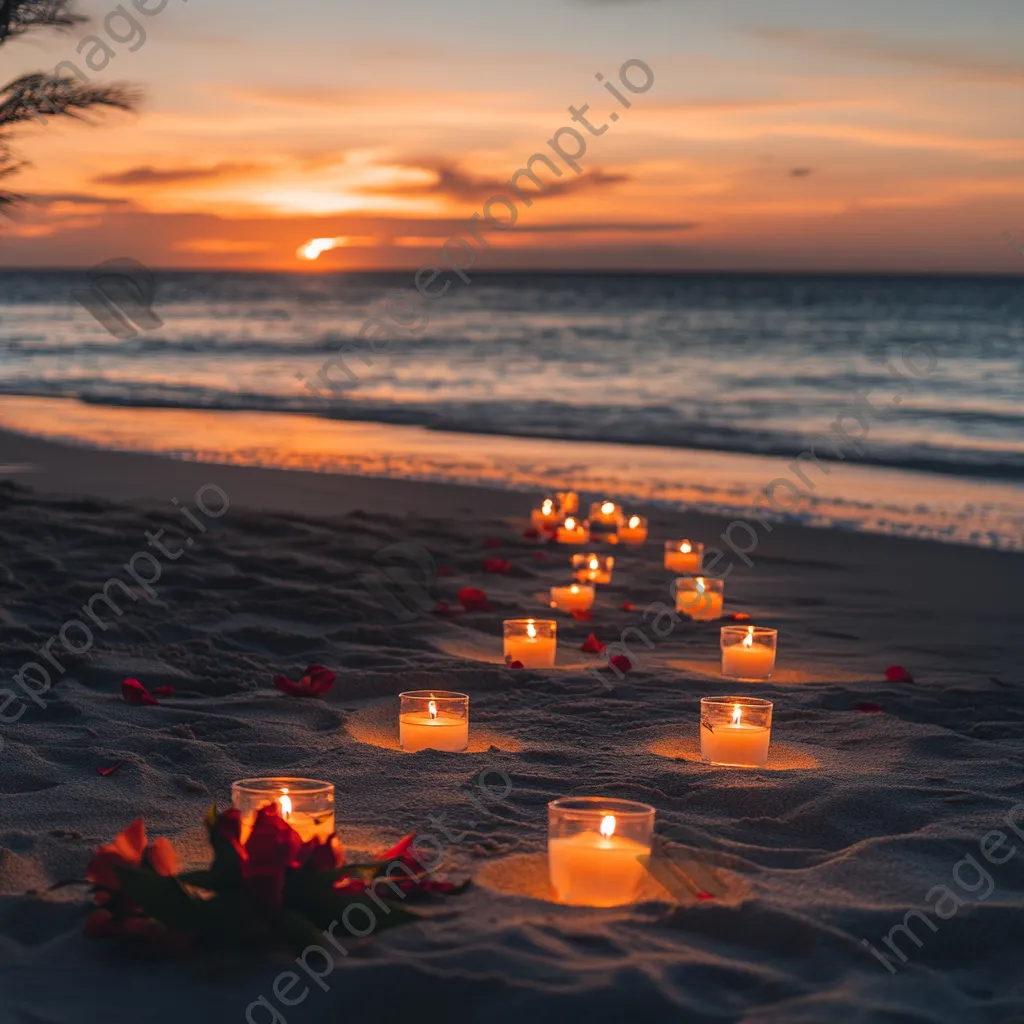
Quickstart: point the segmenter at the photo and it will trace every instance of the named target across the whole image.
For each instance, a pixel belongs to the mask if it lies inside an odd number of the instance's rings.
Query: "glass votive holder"
[[[554,586],[550,588],[550,607],[569,613],[587,611],[592,607],[595,597],[595,589],[594,584],[572,583],[560,586]]]
[[[573,554],[571,560],[575,578],[578,582],[597,584],[610,584],[614,565],[614,556],[601,556],[595,553],[587,554]]]
[[[245,843],[252,831],[258,810],[269,805],[276,805],[280,816],[296,831],[305,842],[315,839],[326,842],[335,832],[334,785],[325,781],[291,777],[270,777],[239,780],[232,784],[232,805],[241,815],[241,842]]]
[[[505,620],[503,624],[503,647],[506,666],[518,661],[524,668],[533,669],[554,668],[557,643],[557,624],[555,620],[527,618],[522,619]]]
[[[610,907],[635,902],[651,855],[655,814],[655,808],[639,802],[599,797],[569,797],[548,803],[549,838],[548,843],[549,875],[552,889],[559,902],[577,906]]]
[[[403,751],[412,752],[429,749],[451,752],[461,752],[467,750],[469,738],[469,697],[459,692],[421,690],[404,692],[399,695],[400,705],[399,723],[400,745]]]
[[[743,681],[765,681],[770,679],[775,666],[778,636],[777,629],[752,626],[722,626],[721,631],[721,671],[723,676]]]
[[[563,517],[557,507],[554,499],[548,497],[543,500],[540,507],[531,511],[531,524],[536,530],[548,531],[552,530],[562,521]]]
[[[773,702],[761,698],[724,696],[701,698],[700,743],[702,759],[710,764],[740,767],[763,767],[768,762]]]
[[[701,566],[704,547],[704,543],[694,543],[686,539],[674,541],[666,541],[664,547],[664,565],[665,569],[681,574],[700,574]]]
[[[713,621],[721,618],[724,601],[724,579],[711,579],[699,576],[693,577],[686,576],[677,578],[673,585],[675,594],[676,610],[695,621]]]
[[[570,544],[584,544],[590,541],[590,533],[588,525],[575,517],[569,516],[557,527],[555,540],[559,543]]]
[[[647,540],[648,532],[648,522],[646,518],[638,515],[631,515],[618,529],[617,534],[619,542],[629,545],[641,545]]]
[[[556,497],[558,504],[558,508],[563,517],[576,514],[579,510],[579,498],[577,492],[570,491],[564,492],[556,492]]]
[[[592,527],[596,525],[610,529],[617,529],[623,521],[623,515],[621,507],[613,501],[609,500],[592,503],[590,507],[589,520]]]

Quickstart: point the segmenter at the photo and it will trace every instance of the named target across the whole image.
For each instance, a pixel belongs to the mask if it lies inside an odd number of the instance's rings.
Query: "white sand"
[[[20,721],[0,728],[0,1021],[24,1024],[245,1021],[246,1008],[261,996],[290,1022],[432,1019],[499,1022],[660,1020],[772,1022],[1011,1022],[1024,1015],[1020,954],[1024,931],[1024,841],[1002,822],[1023,795],[1024,678],[1019,661],[1021,555],[779,526],[726,585],[726,607],[781,630],[777,682],[742,689],[775,700],[772,759],[763,771],[711,769],[696,759],[698,697],[737,689],[716,676],[718,625],[681,624],[660,640],[640,611],[667,596],[659,540],[678,534],[712,540],[725,524],[706,517],[652,514],[652,542],[622,556],[616,584],[601,591],[594,623],[560,619],[561,669],[511,673],[500,665],[501,619],[543,611],[540,596],[566,573],[565,549],[538,563],[520,534],[529,499],[486,490],[173,463],[145,456],[79,451],[0,434],[0,464],[38,466],[0,485],[1,685],[138,551],[147,551],[144,532],[166,529],[165,544],[196,539],[178,561],[164,563],[155,601],[139,600],[81,657],[58,651],[67,672]],[[296,1007],[285,1007],[272,991],[286,957],[239,962],[128,963],[111,946],[82,939],[78,890],[25,894],[82,873],[92,850],[139,815],[193,860],[205,856],[200,820],[211,799],[227,805],[232,779],[281,772],[331,779],[338,787],[338,827],[347,847],[373,851],[413,829],[434,834],[446,846],[444,872],[476,880],[466,894],[430,908],[431,920],[351,943],[352,953]],[[545,885],[546,802],[562,794],[595,792],[652,802],[662,836],[718,873],[722,898],[696,903],[683,890],[670,897],[652,878],[641,905],[619,910],[569,909],[548,902]],[[400,621],[375,600],[365,581],[380,548],[411,539],[454,573],[438,580],[438,596],[453,603],[459,586],[482,586],[494,600],[494,612]],[[472,698],[470,753],[403,755],[394,737],[398,690],[425,686],[464,689]],[[590,630],[610,641],[629,625],[643,626],[656,648],[635,644],[642,666],[607,693],[579,666],[596,660],[575,650]],[[327,701],[292,699],[273,690],[270,676],[316,660],[340,673]],[[226,490],[232,507],[201,536],[169,501],[174,496],[194,510],[196,489],[209,481]],[[130,707],[119,698],[124,676],[178,690],[158,707]],[[905,965],[882,942],[912,907],[927,911],[937,930],[910,919],[921,946],[896,933]],[[1000,827],[1017,851],[1002,865],[985,861],[978,843]],[[964,901],[945,921],[933,911],[942,884]],[[892,662],[912,670],[914,684],[880,681]],[[489,555],[512,560],[508,577],[480,572]],[[900,968],[894,976],[860,944],[865,937]],[[857,713],[855,702],[880,702],[882,714]],[[121,760],[118,773],[100,778],[95,768]],[[992,878],[980,883],[967,854]],[[258,1006],[253,1021],[275,1019]]]

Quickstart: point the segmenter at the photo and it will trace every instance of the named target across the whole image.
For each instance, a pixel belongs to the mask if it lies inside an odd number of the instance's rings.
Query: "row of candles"
[[[642,803],[602,797],[569,797],[548,803],[548,867],[552,892],[562,904],[610,908],[635,901],[652,852],[656,808]],[[701,758],[712,765],[728,767],[763,767],[768,761],[773,703],[755,696],[702,697],[699,733]],[[319,780],[272,778],[243,780],[232,785],[233,804],[242,814],[242,842],[249,836],[259,808],[272,802],[304,840],[325,840],[335,833],[334,785]],[[399,734],[401,750],[411,752],[429,749],[458,753],[469,747],[469,696],[458,692],[418,690],[399,694]],[[578,496],[571,491],[546,500],[531,514],[533,525],[552,534],[558,543],[581,544],[597,539],[637,546],[647,541],[647,521],[641,516],[626,517],[611,500],[593,504],[588,521],[577,520]],[[699,622],[721,619],[725,584],[699,575],[704,546],[685,540],[665,542],[664,568],[681,574],[674,583],[676,610]],[[778,631],[756,626],[722,626],[720,633],[722,675],[744,682],[767,681],[774,670]],[[557,621],[524,617],[503,622],[504,661],[535,669],[554,668],[557,648]],[[590,554],[572,556],[574,583],[550,588],[550,607],[569,613],[588,610],[594,603],[597,586],[611,583],[615,558]]]

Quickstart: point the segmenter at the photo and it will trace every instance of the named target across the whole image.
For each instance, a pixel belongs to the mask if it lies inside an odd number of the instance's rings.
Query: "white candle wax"
[[[425,749],[433,749],[450,752],[462,752],[468,748],[469,719],[440,713],[433,718],[428,712],[415,712],[400,715],[400,745],[404,751],[413,752]]]
[[[723,608],[723,593],[711,590],[684,589],[677,583],[676,600],[676,610],[696,621],[710,621],[720,619]]]
[[[548,839],[548,852],[550,880],[559,900],[567,904],[601,907],[619,906],[634,901],[650,857],[651,849],[633,840],[615,835],[607,836],[588,830],[569,837]]]
[[[769,680],[774,668],[776,654],[774,649],[758,643],[748,645],[742,642],[722,648],[722,675],[742,680]]]
[[[517,660],[526,668],[550,668],[555,666],[556,646],[557,642],[555,637],[518,635],[504,637],[504,653],[507,664]]]
[[[568,612],[588,610],[593,604],[595,596],[594,586],[587,584],[573,584],[565,586],[550,588],[550,603],[552,607]]]
[[[637,517],[633,517],[626,523],[618,528],[618,538],[620,542],[629,545],[637,545],[642,544],[646,541],[648,534],[648,530],[646,522]]]
[[[767,763],[771,731],[770,727],[751,725],[741,722],[737,724],[716,722],[712,730],[702,721],[700,731],[701,756],[714,764],[743,767],[762,767]]]
[[[589,530],[581,523],[572,519],[572,526],[567,519],[566,523],[559,526],[556,532],[556,540],[559,543],[570,544],[584,544],[589,542]]]
[[[531,523],[533,527],[539,530],[549,530],[561,522],[562,518],[561,514],[554,507],[551,503],[546,502],[542,507],[531,510]]]

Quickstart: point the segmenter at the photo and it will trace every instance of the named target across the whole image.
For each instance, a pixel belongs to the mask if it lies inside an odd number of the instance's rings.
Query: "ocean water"
[[[681,468],[695,451],[793,459],[841,416],[851,443],[816,444],[817,455],[842,455],[845,466],[887,467],[900,473],[887,486],[920,496],[924,475],[973,479],[976,487],[1004,484],[996,500],[1011,503],[1024,479],[1024,286],[1015,279],[732,275],[485,275],[433,302],[416,297],[411,275],[160,273],[153,306],[163,325],[124,339],[112,336],[71,293],[90,286],[85,273],[8,272],[0,280],[0,394],[73,399],[96,408],[231,410],[418,427],[472,438],[521,437],[579,444],[580,462],[588,444],[670,449]],[[411,331],[390,324],[389,343],[372,348],[358,332],[368,317],[381,316],[387,295],[403,295],[402,317],[427,314]],[[348,345],[347,372],[327,362]],[[185,438],[175,454],[202,456]],[[465,466],[451,477],[472,479]],[[859,404],[864,424],[848,411]]]

